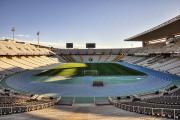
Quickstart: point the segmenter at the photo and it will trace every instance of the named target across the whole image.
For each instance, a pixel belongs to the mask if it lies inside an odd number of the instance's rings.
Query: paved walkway
[[[132,112],[128,112],[120,109],[113,106],[98,106],[88,105],[84,106],[80,105],[75,105],[77,106],[57,106],[50,108],[34,111],[26,113],[14,114],[0,117],[1,120],[168,120],[164,118],[157,118],[155,117],[138,114]]]

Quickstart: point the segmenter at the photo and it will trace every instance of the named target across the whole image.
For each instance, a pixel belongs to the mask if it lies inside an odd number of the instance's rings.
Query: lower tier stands
[[[161,55],[157,55],[155,56],[127,56],[122,59],[120,60],[122,60],[129,63],[138,65],[142,66],[155,70],[164,72],[174,74],[180,76],[180,59],[177,55],[176,57],[174,56],[167,56],[169,57]]]
[[[18,113],[27,112],[41,109],[46,108],[52,106],[56,103],[57,99],[55,98],[49,98],[45,97],[37,98],[40,96],[34,95],[27,95],[15,92],[9,91],[11,90],[4,89],[0,89],[1,93],[0,94],[0,116],[5,115],[13,114]]]
[[[112,98],[109,99],[111,103],[115,105],[115,106],[124,110],[126,110],[132,112],[136,112],[136,113],[149,115],[163,117],[176,119],[180,119],[180,93],[179,95],[180,88],[177,88],[177,91],[176,89],[174,94],[174,92],[170,94],[164,94],[155,93],[157,94],[148,95],[148,97],[144,98],[142,98],[146,96],[140,97],[142,96],[136,97],[132,96]]]

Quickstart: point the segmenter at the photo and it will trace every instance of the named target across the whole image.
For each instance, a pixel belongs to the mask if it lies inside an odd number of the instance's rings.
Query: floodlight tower
[[[39,46],[39,41],[40,31],[39,31],[36,33],[38,42],[38,48]]]
[[[12,30],[13,36],[13,41],[14,39],[15,27],[12,27],[11,32]]]

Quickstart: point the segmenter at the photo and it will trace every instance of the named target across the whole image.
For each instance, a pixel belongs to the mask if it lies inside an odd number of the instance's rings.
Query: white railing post
[[[145,107],[143,107],[143,115],[145,112]]]
[[[174,108],[173,113],[174,111],[174,117],[172,118],[176,119],[176,110]]]
[[[73,97],[73,105],[75,102],[75,97]]]
[[[94,106],[95,104],[95,95],[94,97]]]
[[[11,115],[12,113],[12,108],[14,107],[11,107]]]
[[[163,115],[163,107],[161,110],[161,118]]]
[[[134,106],[132,106],[133,108],[133,113],[134,111]]]

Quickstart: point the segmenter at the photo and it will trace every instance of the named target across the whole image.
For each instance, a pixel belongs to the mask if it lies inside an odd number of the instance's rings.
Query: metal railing
[[[38,103],[34,105],[28,105],[16,106],[4,107],[0,107],[0,116],[3,115],[13,114],[18,113],[27,112],[41,109],[46,108],[52,106],[56,105],[55,104],[55,102],[53,101],[49,101],[51,102],[43,103],[39,103],[38,105]]]
[[[117,102],[117,101],[114,102],[111,98],[110,101],[114,106],[122,109],[125,110],[132,112],[134,112],[142,114],[151,115],[155,116],[164,117],[176,119],[180,119],[180,109],[163,108],[159,108],[145,107],[141,106],[129,105]]]

